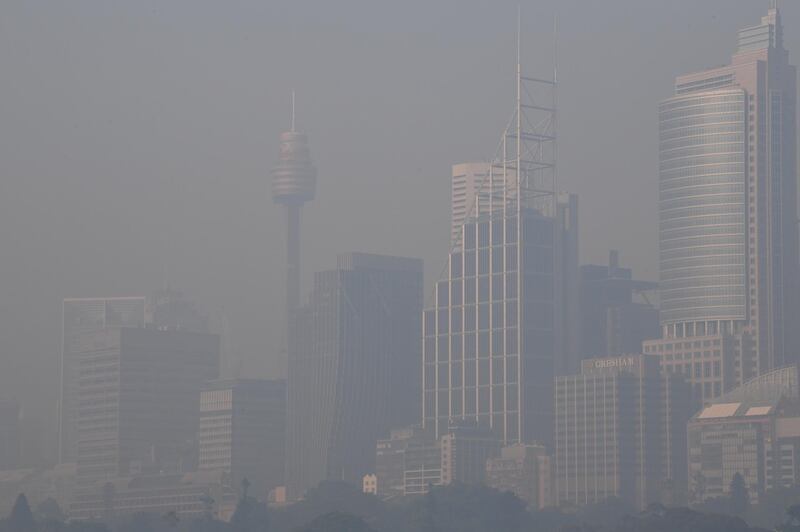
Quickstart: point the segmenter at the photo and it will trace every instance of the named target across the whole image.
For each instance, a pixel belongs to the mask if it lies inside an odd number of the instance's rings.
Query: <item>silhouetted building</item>
[[[245,478],[251,483],[250,493],[260,500],[266,500],[269,490],[283,484],[284,475],[286,407],[286,380],[235,379],[210,382],[200,396],[199,455],[199,470],[210,470],[219,469],[231,473],[233,486],[239,486]]]
[[[798,369],[793,365],[766,373],[713,400],[693,416],[688,426],[689,458],[689,491],[692,503],[696,503],[729,495],[730,483],[738,472],[742,477],[752,502],[756,502],[768,490],[795,487],[800,481],[800,402],[798,398]]]
[[[581,352],[581,282],[579,252],[578,217],[578,195],[562,192],[556,195],[556,220],[557,224],[555,244],[556,248],[556,275],[555,308],[557,313],[555,321],[556,334],[555,355],[555,370],[557,375],[573,374],[579,370],[580,362],[586,355]]]
[[[73,462],[77,459],[78,394],[79,376],[79,358],[81,351],[79,339],[82,334],[114,327],[143,327],[146,320],[146,306],[144,297],[119,297],[117,298],[98,298],[64,299],[62,306],[62,348],[60,360],[60,389],[58,435],[58,459],[60,463]]]
[[[660,289],[662,342],[648,343],[648,352],[660,354],[662,344],[717,341],[723,349],[730,345],[731,352],[713,358],[703,355],[698,358],[694,346],[681,352],[684,362],[688,354],[693,364],[721,363],[720,374],[713,383],[702,373],[699,381],[694,371],[689,375],[701,400],[708,400],[766,371],[794,361],[798,352],[797,329],[789,320],[798,313],[797,148],[796,125],[796,72],[783,45],[783,30],[778,9],[774,4],[759,25],[740,30],[737,50],[730,65],[676,78],[675,95],[660,104]]]
[[[541,445],[531,444],[518,444],[501,448],[500,456],[488,459],[486,466],[486,485],[501,491],[507,491],[513,493],[527,504],[530,509],[537,510],[552,506],[554,502],[552,495],[552,463],[545,447]]]
[[[199,332],[209,332],[208,319],[198,307],[195,302],[187,298],[179,291],[167,288],[154,293],[148,301],[148,324],[160,329]]]
[[[9,399],[0,399],[0,470],[7,470],[19,468],[20,458],[21,431],[20,416],[20,407],[17,401]]]
[[[662,501],[664,486],[685,486],[686,456],[685,426],[690,414],[688,386],[679,376],[660,374],[658,357],[643,355],[629,355],[620,357],[583,360],[581,374],[556,378],[556,414],[555,476],[557,504],[583,505],[602,502],[610,497],[618,497],[643,509],[650,503]]]
[[[632,270],[619,266],[619,252],[610,251],[608,265],[581,265],[580,298],[581,344],[580,350],[582,358],[597,358],[622,353],[635,353],[640,351],[644,340],[658,337],[660,333],[658,311],[646,298],[646,293],[657,289],[657,284],[633,279]]]
[[[456,482],[468,484],[478,484],[485,483],[486,477],[486,463],[488,459],[498,455],[501,443],[497,436],[490,429],[477,426],[474,422],[460,421],[451,425],[446,433],[440,436],[441,456],[442,484],[446,485]]]
[[[419,317],[422,306],[422,260],[358,253],[339,256],[337,269],[316,274],[309,304],[298,311],[292,349],[289,354],[288,394],[287,486],[289,498],[297,498],[324,479],[341,479],[360,485],[363,475],[374,471],[376,441],[389,432],[390,427],[406,425],[418,419],[420,391],[419,362]]]
[[[166,331],[149,328],[114,328],[76,335],[74,347],[80,363],[78,427],[78,483],[83,485],[116,477],[136,476],[140,474],[189,471],[196,467],[196,445],[200,414],[199,396],[206,382],[219,377],[220,342],[218,335],[178,331]]]
[[[405,495],[419,495],[428,493],[430,486],[446,485],[453,483],[478,484],[486,482],[486,460],[499,455],[500,441],[491,430],[479,427],[473,423],[462,421],[451,426],[437,441],[431,431],[416,427],[392,430],[390,438],[378,441],[376,448],[375,493],[382,498],[389,499]],[[373,481],[368,474],[362,479],[365,486]]]
[[[150,514],[156,516],[166,516],[172,513],[180,520],[200,519],[210,515],[224,521],[229,521],[235,510],[238,498],[236,486],[233,486],[229,475],[221,470],[188,472],[181,474],[169,474],[128,477],[117,477],[94,483],[82,492],[70,508],[70,518],[77,520],[102,520],[108,522],[115,519],[126,518],[139,514]]]
[[[377,495],[384,499],[391,499],[405,495],[425,493],[428,485],[441,485],[441,448],[430,432],[416,427],[401,429],[392,429],[389,438],[378,441],[376,447],[375,490]]]

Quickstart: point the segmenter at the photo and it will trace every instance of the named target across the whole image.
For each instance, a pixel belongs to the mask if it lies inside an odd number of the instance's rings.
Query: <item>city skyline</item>
[[[141,510],[165,514],[173,504],[180,519],[216,515],[226,520],[249,505],[248,490],[263,509],[316,499],[330,486],[348,484],[385,499],[468,485],[508,486],[534,513],[551,502],[561,509],[594,505],[614,496],[642,511],[652,503],[710,508],[724,498],[762,505],[776,489],[800,488],[800,354],[800,235],[798,230],[797,81],[789,51],[800,48],[800,6],[791,25],[774,0],[733,31],[725,21],[725,40],[706,35],[714,50],[692,50],[697,57],[728,50],[729,63],[709,68],[692,59],[667,60],[643,81],[621,76],[615,63],[578,93],[574,66],[563,75],[559,18],[548,28],[518,7],[516,32],[504,32],[472,62],[496,82],[479,97],[451,82],[446,104],[423,82],[416,93],[405,86],[398,47],[390,79],[403,98],[362,96],[362,108],[320,109],[344,88],[333,82],[323,98],[304,96],[302,132],[295,122],[295,91],[291,89],[291,127],[270,139],[260,116],[242,103],[237,116],[250,126],[230,130],[219,117],[240,103],[221,97],[197,123],[170,126],[187,134],[174,142],[206,176],[192,183],[180,166],[166,166],[157,190],[126,175],[137,165],[121,160],[105,184],[48,189],[49,209],[18,223],[18,206],[9,206],[11,229],[0,227],[26,259],[12,252],[8,277],[19,276],[0,309],[0,329],[17,324],[0,350],[0,454],[8,470],[29,467],[35,500],[56,492],[74,518],[111,520]],[[629,97],[631,116],[603,124],[609,132],[591,148],[575,140],[595,129],[590,103],[606,83]],[[117,157],[136,157],[148,130],[156,138],[175,108],[165,106],[163,123],[145,118],[124,143],[107,140]],[[221,172],[192,141],[213,124],[217,129],[217,162],[228,160],[227,147],[238,145],[238,163]],[[53,309],[41,302],[55,296],[61,304],[60,344],[51,357],[24,357],[31,345],[47,345]],[[473,38],[431,28],[413,46],[471,48]],[[283,66],[309,62],[310,51],[291,28]],[[614,176],[595,150],[612,146],[626,173]],[[574,60],[580,22],[567,16],[567,57]],[[340,63],[328,62],[319,78],[352,81]],[[718,16],[693,18],[688,35],[714,27]],[[458,129],[435,144],[425,139],[443,123]],[[105,151],[91,159],[72,151],[67,156],[102,169]],[[748,439],[745,448],[732,449],[728,427]],[[249,92],[256,87],[231,78],[216,81]],[[407,102],[424,113],[391,118]],[[32,200],[43,183],[32,179],[23,186]],[[392,22],[380,39],[407,35]],[[337,256],[335,267],[320,267],[322,252]],[[630,126],[641,140],[613,134]],[[473,115],[460,129],[454,112]],[[41,166],[59,149],[42,149]],[[687,50],[673,41],[668,57]],[[650,116],[634,113],[647,102]]]

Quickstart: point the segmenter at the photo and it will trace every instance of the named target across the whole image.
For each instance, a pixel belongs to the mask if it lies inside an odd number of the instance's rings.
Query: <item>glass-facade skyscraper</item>
[[[419,325],[422,308],[423,262],[419,259],[349,252],[338,257],[337,269],[316,273],[309,302],[298,310],[294,323],[295,336],[290,343],[288,374],[288,403],[286,465],[287,497],[297,499],[324,480],[343,480],[359,485],[364,475],[375,471],[375,452],[377,440],[388,436],[391,428],[409,425],[419,420],[420,378],[420,356]]]
[[[727,388],[794,360],[793,350],[797,347],[794,331],[785,323],[797,310],[798,268],[796,133],[796,71],[782,42],[782,26],[778,9],[774,5],[758,25],[739,31],[738,49],[730,65],[676,78],[674,96],[662,102],[659,111],[660,155],[659,185],[661,340],[646,343],[645,351],[664,355],[663,361],[681,361],[677,366],[688,369],[699,398],[708,399],[725,391],[717,382]],[[729,352],[696,349],[708,345],[729,346]],[[716,365],[721,373],[713,375]]]
[[[573,271],[565,262],[571,258],[577,263],[576,249],[563,243],[576,239],[577,205],[574,195],[560,195],[557,202],[556,216],[547,216],[532,208],[516,210],[495,210],[493,214],[471,218],[462,225],[462,237],[449,255],[446,273],[436,284],[433,305],[423,313],[423,423],[438,436],[444,433],[452,420],[467,419],[492,430],[506,444],[538,441],[546,444],[551,441],[553,379],[558,366],[557,354],[566,352],[566,317],[573,310],[563,310],[567,299],[561,288],[564,272]]]

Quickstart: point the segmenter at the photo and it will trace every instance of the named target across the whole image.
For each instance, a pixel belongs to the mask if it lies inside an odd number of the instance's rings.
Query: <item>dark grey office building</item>
[[[239,486],[245,477],[251,484],[250,493],[260,500],[266,500],[270,489],[283,485],[284,474],[286,406],[286,380],[235,379],[214,381],[208,384],[200,396],[199,470],[222,470],[231,474],[233,486]]]
[[[316,274],[309,303],[299,310],[295,319],[294,338],[290,345],[288,374],[287,497],[296,499],[325,479],[341,479],[360,485],[365,474],[374,472],[376,441],[387,435],[392,427],[405,426],[419,420],[420,374],[419,318],[422,307],[422,285],[423,265],[421,260],[359,253],[339,256],[337,269]]]
[[[661,376],[658,357],[645,355],[631,355],[619,357],[583,360],[581,374],[557,377],[555,396],[555,462],[556,504],[582,505],[601,502],[610,497],[618,497],[642,509],[652,502],[674,502],[681,497],[680,488],[686,485],[686,423],[691,415],[688,386],[682,377],[675,375]]]
[[[658,309],[648,301],[648,292],[655,292],[658,284],[634,279],[630,268],[621,267],[619,263],[619,252],[610,251],[608,265],[583,265],[580,269],[580,300],[581,346],[580,350],[582,358],[598,358],[623,353],[637,353],[641,351],[643,340],[660,337]],[[580,371],[578,366],[574,371]]]
[[[159,330],[152,328],[117,328],[84,333],[75,338],[79,360],[78,450],[77,471],[79,484],[86,485],[120,476],[133,476],[156,472],[180,472],[192,470],[196,465],[196,444],[200,414],[199,398],[206,382],[219,377],[220,340],[217,335],[191,332]]]

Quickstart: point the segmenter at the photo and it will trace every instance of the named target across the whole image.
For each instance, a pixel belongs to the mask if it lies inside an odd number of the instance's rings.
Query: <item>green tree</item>
[[[235,511],[231,519],[230,525],[233,532],[268,532],[270,525],[270,517],[266,505],[249,496],[248,491],[250,484],[246,477],[242,482],[242,494],[239,500]]]
[[[786,517],[783,523],[776,527],[776,532],[800,532],[800,504],[796,504],[786,508]]]
[[[338,512],[331,512],[316,518],[309,524],[296,530],[296,532],[376,532],[361,518],[350,514]]]
[[[17,498],[10,514],[6,522],[7,528],[9,532],[36,532],[37,529],[36,524],[27,499],[25,495],[21,493]]]
[[[733,515],[742,516],[746,514],[749,503],[749,494],[743,476],[737,472],[734,475],[731,481],[729,489],[729,495],[731,506],[731,512]]]
[[[57,501],[50,497],[38,504],[35,512],[37,520],[44,522],[64,522],[66,518],[64,513]]]

